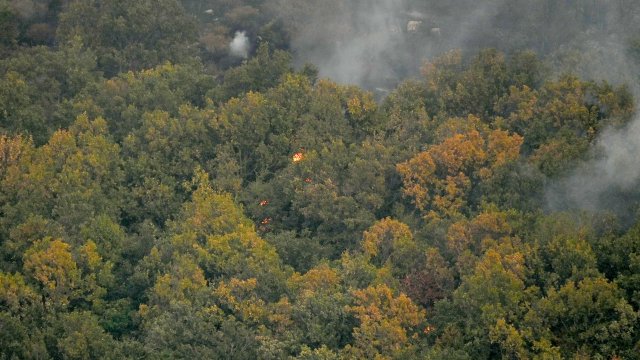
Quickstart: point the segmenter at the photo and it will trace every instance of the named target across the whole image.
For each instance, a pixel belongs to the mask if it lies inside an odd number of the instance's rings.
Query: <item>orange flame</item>
[[[424,333],[427,334],[432,332],[436,329],[434,328],[436,327],[428,326],[424,329]]]
[[[304,181],[306,183],[312,183],[313,180],[310,178],[305,178]]]
[[[304,156],[302,152],[298,152],[294,154],[292,159],[294,163],[296,163],[302,161],[304,158]]]
[[[271,222],[271,218],[267,217],[268,218],[264,218],[261,222],[262,225],[266,225],[270,223]]]
[[[262,206],[266,206],[270,203],[269,202],[268,200],[264,200],[260,201],[259,205]]]

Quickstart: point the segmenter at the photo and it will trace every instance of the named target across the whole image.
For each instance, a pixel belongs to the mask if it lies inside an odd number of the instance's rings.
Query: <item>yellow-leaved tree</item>
[[[460,128],[447,131],[453,133],[437,144],[430,146],[407,161],[397,165],[397,170],[401,175],[404,185],[403,190],[405,195],[411,197],[417,208],[423,212],[427,218],[435,219],[440,218],[456,219],[472,210],[476,204],[473,198],[479,184],[491,180],[497,170],[517,160],[523,140],[522,136],[502,130],[491,130],[481,124],[477,118],[470,116]]]
[[[405,294],[394,295],[392,290],[385,285],[379,285],[360,290],[355,290],[352,294],[355,299],[355,305],[347,308],[360,322],[359,326],[354,328],[353,335],[354,339],[353,343],[345,348],[344,352],[347,358],[390,359],[403,356],[410,357],[414,348],[413,340],[417,338],[420,326],[425,318],[425,312],[411,301]]]

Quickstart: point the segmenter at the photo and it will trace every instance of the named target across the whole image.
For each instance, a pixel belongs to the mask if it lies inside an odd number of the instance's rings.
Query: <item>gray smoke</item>
[[[405,7],[405,0],[390,0],[350,1],[328,0],[319,4],[314,4],[310,1],[300,1],[297,6],[286,0],[282,1],[293,6],[293,10],[285,20],[293,30],[292,46],[298,63],[310,62],[318,66],[321,75],[342,83],[357,84],[368,88],[391,85],[398,77],[398,66],[403,64],[404,60],[398,62],[399,58],[406,56],[403,52],[407,39],[405,35],[408,16],[403,14]]]
[[[628,57],[629,37],[640,35],[640,1],[627,0],[591,1],[572,0],[562,1],[538,0],[274,0],[274,10],[292,34],[292,48],[297,64],[309,62],[318,66],[321,75],[342,83],[356,84],[367,89],[385,93],[402,80],[419,74],[419,68],[425,59],[435,57],[451,49],[458,48],[470,55],[482,48],[493,47],[508,53],[531,49],[547,59],[556,74],[571,72],[585,79],[629,85],[638,100],[640,96],[637,67]],[[596,142],[591,160],[577,167],[571,175],[550,184],[545,195],[550,209],[610,209],[629,199],[629,195],[640,183],[640,116],[623,129],[604,129]]]
[[[578,165],[575,170],[565,177],[555,181],[547,188],[545,196],[549,210],[564,210],[575,209],[593,212],[610,211],[627,217],[633,215],[629,212],[639,205],[640,195],[638,188],[640,180],[640,112],[636,109],[636,115],[631,122],[621,128],[609,128],[602,131],[596,140],[589,160]],[[615,85],[625,84],[630,88],[636,102],[640,101],[640,87],[638,66],[628,55],[628,44],[625,44],[625,38],[618,35],[612,35],[599,39],[593,38],[586,40],[576,52],[580,55],[575,63],[569,64],[581,77],[593,80],[605,80]]]
[[[602,40],[604,35],[629,33],[631,26],[637,28],[640,3],[627,0],[616,0],[584,3],[580,0],[571,0],[559,2],[546,0],[281,0],[273,0],[270,11],[283,21],[292,35],[292,49],[298,64],[309,62],[319,66],[321,75],[343,83],[352,83],[371,89],[378,87],[391,87],[406,78],[418,74],[423,61],[455,48],[471,54],[482,48],[493,47],[506,52],[531,49],[543,55],[566,53],[595,38]]]
[[[483,47],[493,47],[507,51],[515,49],[543,49],[552,34],[561,34],[565,30],[560,26],[553,27],[548,24],[539,24],[539,30],[526,21],[531,17],[537,17],[544,22],[548,16],[545,9],[539,6],[540,1],[518,0],[401,0],[274,0],[271,11],[284,22],[292,36],[291,46],[298,64],[308,62],[317,65],[321,75],[342,83],[355,84],[371,90],[376,88],[389,89],[401,81],[420,74],[420,67],[426,59],[433,58],[449,50],[461,48],[470,54]],[[557,21],[557,24],[564,25],[566,21]]]
[[[622,129],[610,129],[601,134],[594,149],[598,154],[594,159],[581,164],[568,176],[555,182],[547,189],[546,200],[550,210],[558,210],[579,209],[593,212],[604,211],[612,211],[621,214],[637,205],[638,195],[637,187],[640,183],[640,118],[636,117],[633,121]]]
[[[412,74],[417,74],[422,60],[430,54],[429,46],[424,46],[426,37],[436,42],[441,34],[435,30],[432,35],[430,30],[437,27],[427,15],[417,9],[411,9],[410,0],[325,0],[321,2],[310,0],[279,0],[275,9],[293,34],[292,49],[298,64],[308,62],[318,66],[321,77],[328,77],[337,82],[357,85],[370,89],[378,88],[382,91],[391,88],[401,80]]]
[[[235,35],[233,39],[229,45],[230,53],[233,56],[240,57],[245,59],[249,56],[250,43],[245,31],[236,31]]]

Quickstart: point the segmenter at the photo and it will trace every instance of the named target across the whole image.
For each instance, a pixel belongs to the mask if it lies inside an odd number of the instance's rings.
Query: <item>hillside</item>
[[[640,5],[632,1],[561,1],[265,0],[0,0],[0,359],[533,359],[640,359],[640,122],[637,111],[640,46]]]

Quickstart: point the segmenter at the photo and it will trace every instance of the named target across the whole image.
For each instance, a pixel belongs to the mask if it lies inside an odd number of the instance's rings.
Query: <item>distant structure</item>
[[[437,26],[437,21],[430,16],[418,11],[412,10],[413,11],[404,12],[400,19],[406,23],[406,33],[411,34],[423,34],[430,35],[434,37],[440,37],[442,32],[440,27]]]
[[[412,20],[407,22],[407,32],[410,33],[416,33],[419,31],[422,24],[422,22],[421,20],[417,21],[416,20]]]

